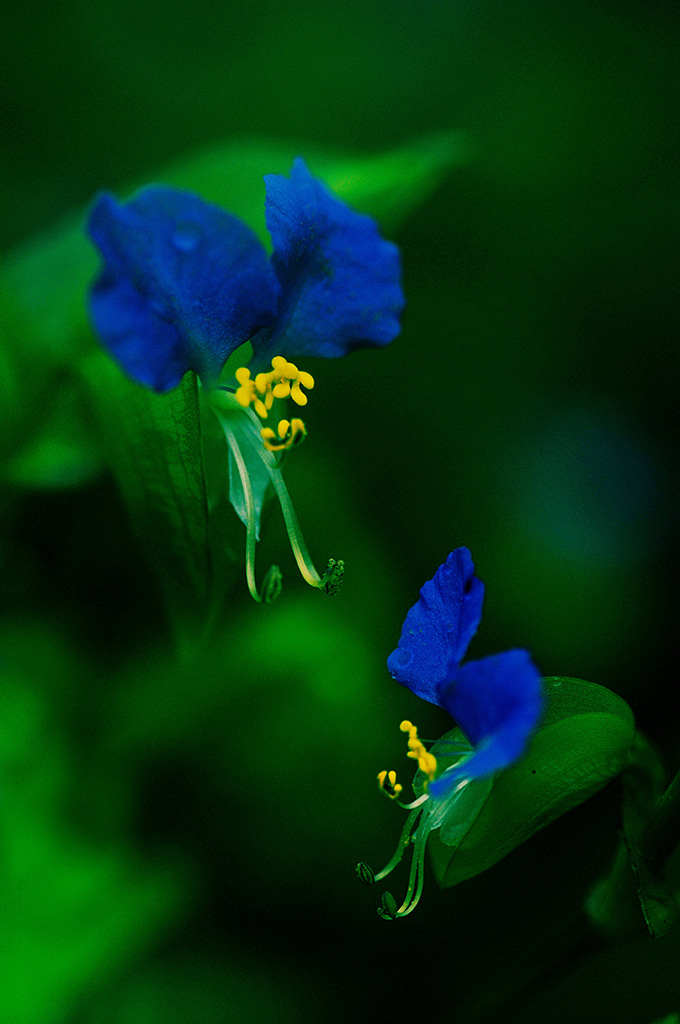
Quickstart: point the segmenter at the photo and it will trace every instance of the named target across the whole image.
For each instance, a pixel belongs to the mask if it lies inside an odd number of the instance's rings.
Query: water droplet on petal
[[[176,229],[171,237],[172,244],[179,250],[183,252],[191,252],[196,248],[201,237],[201,231],[199,227],[195,225],[187,224]]]

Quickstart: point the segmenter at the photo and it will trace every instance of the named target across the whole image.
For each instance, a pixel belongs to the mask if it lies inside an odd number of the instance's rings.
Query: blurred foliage
[[[583,938],[582,898],[615,857],[620,799],[616,781],[527,841],[490,870],[442,892],[429,880],[418,912],[389,926],[352,874],[357,859],[388,857],[400,816],[375,792],[375,773],[402,755],[398,721],[413,717],[423,735],[440,736],[449,720],[389,681],[383,665],[419,587],[454,546],[467,543],[488,589],[483,650],[528,646],[544,672],[589,678],[626,698],[670,773],[678,769],[677,428],[677,12],[675,4],[627,0],[590,4],[395,2],[208,4],[167,3],[70,0],[59,8],[30,3],[7,10],[0,71],[6,114],[0,231],[3,253],[0,436],[3,484],[0,506],[0,820],[2,839],[0,1021],[10,1024],[130,1024],[134,1022],[335,1020],[336,1010],[373,1023],[415,1013],[434,1022],[652,1022],[678,1006],[678,928],[654,943],[642,934],[614,944]],[[305,448],[285,468],[311,551],[347,560],[346,586],[332,602],[297,583],[278,516],[264,514],[261,563],[280,562],[287,578],[281,602],[268,610],[251,605],[238,572],[229,582],[229,613],[208,647],[176,660],[157,589],[114,483],[101,469],[101,418],[83,386],[80,358],[96,361],[81,299],[97,262],[80,232],[81,212],[100,187],[122,194],[153,178],[193,187],[262,228],[262,173],[287,170],[298,153],[360,208],[372,211],[403,250],[407,304],[402,336],[386,349],[309,367],[317,381]],[[680,864],[673,858],[667,875],[678,888]],[[233,547],[240,551],[242,528],[233,517]]]

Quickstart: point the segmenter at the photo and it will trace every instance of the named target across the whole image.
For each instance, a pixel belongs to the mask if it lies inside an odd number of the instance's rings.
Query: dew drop
[[[188,224],[177,228],[171,237],[172,243],[176,249],[187,253],[193,251],[197,246],[201,237],[201,232],[199,226]]]

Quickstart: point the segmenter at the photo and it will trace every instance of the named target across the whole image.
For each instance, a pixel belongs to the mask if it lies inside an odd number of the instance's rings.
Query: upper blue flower
[[[135,380],[161,393],[175,387],[188,370],[195,370],[206,385],[214,383],[230,354],[245,341],[252,340],[256,361],[263,362],[281,350],[290,358],[300,355],[341,356],[356,347],[385,345],[399,333],[399,315],[403,307],[398,248],[382,239],[373,220],[350,209],[309,173],[302,159],[295,160],[290,177],[266,175],[266,222],[274,244],[271,259],[255,234],[238,219],[190,193],[161,186],[146,187],[122,205],[110,194],[101,194],[93,204],[87,231],[103,256],[103,268],[90,294],[91,317],[97,333],[124,370]]]
[[[418,602],[409,610],[404,623],[398,647],[388,658],[388,668],[394,678],[419,696],[444,708],[454,719],[474,749],[473,754],[428,783],[428,793],[435,798],[444,794],[461,778],[472,779],[492,774],[508,766],[522,754],[541,713],[542,703],[540,676],[526,651],[516,650],[459,665],[481,620],[484,586],[474,574],[474,566],[468,548],[457,548],[422,588]]]

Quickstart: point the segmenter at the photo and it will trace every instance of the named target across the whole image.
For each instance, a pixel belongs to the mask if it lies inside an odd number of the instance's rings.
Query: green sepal
[[[542,828],[592,795],[623,770],[628,761],[635,734],[633,715],[627,703],[606,688],[582,680],[565,677],[550,677],[543,680],[546,701],[543,719],[522,758],[494,778],[493,786],[463,837],[454,833],[455,846],[446,845],[441,830],[434,831],[428,843],[436,878],[443,887],[452,886],[489,868]]]
[[[187,373],[179,387],[166,394],[159,395],[127,379],[113,362],[103,353],[96,353],[86,363],[86,374],[100,419],[104,449],[129,513],[133,529],[156,576],[173,624],[180,628],[192,619],[199,621],[206,615],[211,588],[211,558],[208,523],[208,509],[202,450],[198,384],[195,373]]]

